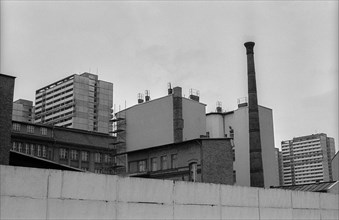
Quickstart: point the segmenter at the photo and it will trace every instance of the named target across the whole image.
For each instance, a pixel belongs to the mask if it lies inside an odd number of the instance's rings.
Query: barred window
[[[37,145],[36,150],[36,154],[39,158],[40,157],[42,156],[41,147],[40,145]]]
[[[84,161],[88,161],[88,157],[89,153],[86,151],[82,151],[81,154],[81,160]]]
[[[41,134],[43,135],[47,135],[47,128],[41,127],[40,130]]]
[[[101,161],[101,154],[99,153],[95,153],[95,161],[96,163],[100,163]]]
[[[30,133],[34,133],[34,126],[28,125],[27,126],[27,132]]]
[[[76,150],[71,150],[70,154],[71,152],[71,160],[78,160],[78,151]]]
[[[46,158],[47,157],[46,146],[42,146],[42,157]]]
[[[20,131],[21,128],[20,125],[21,124],[15,123],[12,124],[12,129],[16,131]]]
[[[67,149],[63,148],[60,148],[60,159],[67,159],[68,157],[68,153]]]

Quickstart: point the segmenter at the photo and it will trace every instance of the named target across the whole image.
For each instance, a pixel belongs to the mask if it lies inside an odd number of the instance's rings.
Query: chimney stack
[[[254,187],[264,187],[264,178],[262,157],[262,153],[260,131],[259,116],[258,107],[257,94],[255,73],[254,56],[253,48],[255,44],[254,42],[247,42],[243,45],[246,47],[247,60],[248,80],[248,104],[249,126],[249,141],[250,147],[249,145],[250,161],[250,185]]]
[[[216,112],[218,113],[222,113],[222,102],[221,101],[217,101],[216,106]]]
[[[150,101],[150,90],[145,90],[145,102]]]
[[[138,93],[138,104],[143,103],[144,102],[143,98],[143,94],[142,93]]]
[[[172,88],[171,87],[171,83],[169,81],[168,86],[168,95],[172,94],[173,92]]]

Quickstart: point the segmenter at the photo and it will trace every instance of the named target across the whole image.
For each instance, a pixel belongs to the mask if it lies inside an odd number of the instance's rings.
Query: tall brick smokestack
[[[253,48],[255,44],[254,42],[247,42],[243,45],[246,47],[247,60],[248,80],[248,95],[249,131],[250,169],[250,185],[254,187],[264,187],[264,179],[262,157],[262,153],[260,131],[258,104],[257,98],[256,79],[255,74],[254,55]]]

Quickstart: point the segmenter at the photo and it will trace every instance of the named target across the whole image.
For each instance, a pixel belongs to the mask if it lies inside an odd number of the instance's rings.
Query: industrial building
[[[115,138],[107,134],[86,131],[78,129],[65,128],[56,126],[28,123],[17,121],[12,121],[11,138],[11,151],[16,152],[52,161],[62,165],[65,165],[87,171],[96,173],[115,174],[115,168],[114,157],[115,151],[112,144],[115,142]]]
[[[334,143],[334,139],[330,137],[323,133],[319,133],[300,137],[296,137],[290,140],[282,141],[281,144],[283,163],[283,181],[284,185],[292,185],[305,184],[319,182],[327,182],[333,180],[331,159],[333,158],[335,151]]]
[[[111,128],[110,123],[113,98],[113,83],[98,80],[98,76],[90,73],[85,72],[79,75],[75,74],[48,85],[36,91],[35,104],[35,123],[39,123],[79,129],[104,133],[108,133]]]
[[[205,138],[199,138],[197,139],[143,149],[127,152],[128,164],[128,170],[129,176],[162,179],[167,179],[187,181],[233,185],[233,164],[232,143],[230,138],[221,138],[217,139]]]
[[[34,122],[34,111],[33,102],[29,100],[21,99],[14,101],[13,104],[12,120],[16,121],[29,122]]]
[[[115,114],[115,118],[113,120],[115,130],[113,132],[117,137],[118,149],[122,149],[121,152],[138,150],[156,146],[174,143],[195,139],[200,137],[206,135],[206,127],[205,104],[199,102],[199,97],[192,95],[188,98],[182,97],[182,90],[180,87],[176,87],[168,90],[168,95],[157,99],[151,100],[149,96],[145,97],[145,101],[139,97],[138,104],[123,110]]]
[[[233,165],[236,177],[235,185],[244,186],[251,186],[250,181],[250,163],[249,156],[250,158],[249,125],[248,106],[246,100],[242,100],[238,105],[238,109],[226,112],[212,112],[206,114],[206,129],[210,138],[232,137],[234,141],[234,148],[235,160]],[[276,186],[279,185],[278,164],[275,156],[274,139],[273,120],[272,109],[271,109],[258,105],[259,110],[260,128],[263,166],[264,178],[264,187]]]

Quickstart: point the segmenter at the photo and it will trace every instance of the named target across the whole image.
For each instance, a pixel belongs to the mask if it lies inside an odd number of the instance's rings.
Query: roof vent
[[[139,104],[144,102],[143,95],[142,93],[138,93],[138,102]]]
[[[198,101],[199,103],[199,98],[200,94],[199,90],[194,89],[190,89],[189,92],[190,96],[189,94],[189,98],[195,101]]]

